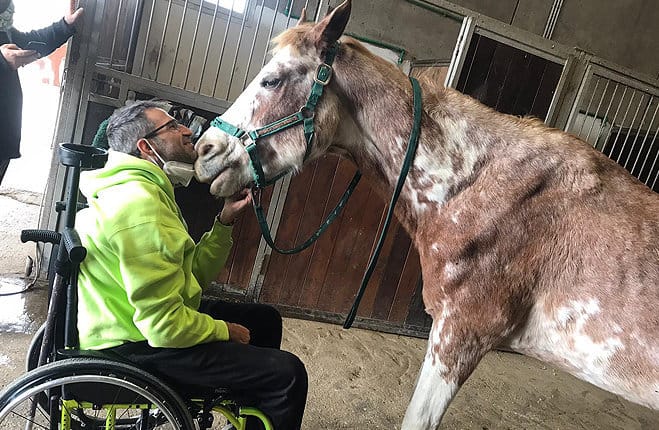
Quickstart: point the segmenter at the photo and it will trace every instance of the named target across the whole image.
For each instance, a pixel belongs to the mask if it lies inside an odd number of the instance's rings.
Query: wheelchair
[[[65,227],[59,232],[44,230],[23,230],[20,240],[51,243],[57,256],[54,266],[54,276],[49,276],[49,305],[46,321],[34,336],[27,354],[27,372],[0,392],[0,428],[5,429],[99,430],[204,429],[245,429],[247,417],[252,416],[261,421],[266,430],[272,430],[273,426],[267,416],[256,408],[240,404],[232,399],[230,390],[220,389],[201,393],[198,388],[176,386],[106,351],[85,351],[79,349],[77,329],[77,269],[87,254],[74,228],[75,216],[79,208],[78,195],[80,170],[102,167],[107,159],[107,151],[93,147],[66,143],[60,146],[60,159],[67,172],[67,184],[65,188],[65,201],[57,203],[56,209],[65,213]]]

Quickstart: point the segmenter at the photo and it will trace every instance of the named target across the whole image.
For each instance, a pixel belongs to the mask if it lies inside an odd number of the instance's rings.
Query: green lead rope
[[[413,162],[418,144],[420,129],[422,109],[422,100],[420,87],[416,79],[409,77],[413,88],[413,105],[414,121],[405,157],[397,183],[396,187],[390,202],[382,231],[379,238],[376,248],[371,257],[365,273],[351,309],[347,316],[343,326],[345,329],[349,329],[352,325],[356,316],[359,305],[371,276],[374,270],[393,216],[393,211],[407,176],[409,169]]]
[[[282,249],[277,247],[272,239],[269,227],[267,223],[263,209],[260,202],[260,195],[255,195],[255,190],[251,189],[253,206],[261,231],[263,238],[270,247],[277,252],[283,254],[295,254],[307,248],[315,242],[336,218],[340,213],[355,189],[361,177],[359,170],[354,176],[351,182],[341,198],[339,202],[320,227],[303,243],[291,249]],[[257,189],[256,193],[260,193],[261,189]]]

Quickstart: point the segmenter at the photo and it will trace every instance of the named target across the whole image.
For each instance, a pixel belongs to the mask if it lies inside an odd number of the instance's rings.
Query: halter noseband
[[[296,112],[259,128],[249,131],[235,126],[217,117],[211,122],[211,126],[218,128],[228,134],[244,141],[248,139],[252,141],[244,147],[250,158],[250,163],[252,174],[256,187],[260,189],[272,184],[289,172],[284,171],[267,180],[263,171],[262,165],[257,153],[258,139],[272,135],[299,124],[303,125],[306,147],[304,158],[305,161],[310,154],[315,133],[314,126],[315,109],[326,85],[330,82],[332,75],[332,64],[338,51],[339,44],[338,40],[327,49],[324,62],[318,65],[309,97],[305,105]]]

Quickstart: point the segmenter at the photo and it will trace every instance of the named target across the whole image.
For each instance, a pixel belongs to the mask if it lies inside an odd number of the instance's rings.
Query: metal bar
[[[598,57],[592,57],[590,61],[595,68],[601,70],[600,74],[607,74],[617,77],[614,79],[620,82],[649,93],[656,97],[659,97],[659,80],[657,77],[638,72]]]
[[[554,0],[547,21],[545,28],[543,32],[543,37],[547,39],[551,39],[559,15],[562,8],[563,0]]]
[[[133,17],[131,23],[131,27],[128,45],[127,50],[125,68],[124,70],[128,72],[133,73],[133,68],[135,61],[135,52],[137,44],[139,23],[141,19],[144,5],[144,0],[139,0],[135,3],[135,7],[133,10]]]
[[[603,117],[603,125],[608,116],[609,112],[615,98],[615,96],[619,87],[619,83],[616,82],[613,93],[611,96],[609,103]],[[597,148],[597,145],[602,134],[604,127],[602,126],[599,131],[596,138],[595,139],[595,145]]]
[[[654,124],[655,119],[658,111],[659,111],[659,102],[656,107],[644,138],[639,149],[638,153],[631,170],[632,174],[636,166],[641,154],[643,149],[645,148],[645,144],[649,135],[650,135],[651,129]],[[640,180],[640,176],[642,172],[642,168],[645,164],[645,160],[638,174]],[[649,155],[649,151],[646,155],[645,159],[646,161]],[[652,140],[651,144],[649,149],[653,148],[652,147]],[[659,127],[658,130],[659,132]]]
[[[182,34],[185,19],[187,12],[188,4],[188,0],[185,0],[183,7],[181,21],[177,38],[175,51],[170,75],[169,80],[169,85],[172,85],[173,78],[176,65],[176,61],[178,56]],[[203,6],[203,0],[200,3],[200,10]],[[190,56],[193,54],[191,49]]]
[[[144,76],[144,67],[148,44],[151,28],[155,6],[155,2],[158,0],[153,0],[149,17],[146,34],[145,36],[144,49],[140,67],[140,76]]]
[[[233,14],[233,8],[236,0],[232,0],[231,4],[231,8],[230,8],[224,35],[223,38],[221,50],[220,49],[219,59],[216,76],[214,82],[212,94],[214,98],[222,64],[224,51],[231,21]]]
[[[654,169],[658,159],[659,159],[659,151],[657,151],[657,155],[656,155],[651,168],[650,167],[650,172],[648,176],[648,181],[644,183],[648,184],[651,173]],[[658,168],[656,175],[655,173],[655,178],[651,186],[649,187],[653,190],[656,184],[658,178],[659,180],[659,170]]]
[[[467,54],[472,41],[475,28],[475,24],[472,17],[466,16],[463,20],[461,27],[452,56],[451,62],[446,76],[444,85],[448,88],[456,88],[463,69]],[[471,72],[475,56],[471,60],[467,76],[467,81]],[[476,50],[480,41],[480,37],[477,42]]]
[[[610,79],[607,79],[606,84],[601,97],[594,115],[593,120],[590,127],[585,140],[588,141],[589,136],[593,129],[595,124],[595,119],[597,119],[598,114],[605,96],[607,91],[608,91],[608,87],[611,81]],[[600,128],[600,132],[602,128],[602,126],[601,125]],[[596,146],[596,143],[592,146]],[[604,121],[602,121],[603,125]]]
[[[622,146],[620,153],[616,159],[616,163],[617,161],[619,163],[621,156],[625,148],[630,135],[629,131],[631,131],[633,127],[642,103],[644,94],[641,94],[641,97],[637,106],[637,108],[632,119],[631,123]]]
[[[560,53],[552,53],[530,43],[523,39],[517,39],[507,36],[502,33],[496,32],[480,26],[480,21],[474,31],[478,34],[485,36],[491,39],[502,43],[544,59],[551,61],[558,64],[564,65],[566,61],[567,55],[556,55]]]
[[[617,106],[616,111],[613,118],[611,122],[611,127],[606,136],[602,150],[603,153],[606,153],[606,146],[613,130],[617,117],[624,100],[627,90],[629,87],[628,86],[624,86],[624,90],[620,101]]]
[[[626,109],[621,122],[619,128],[618,132],[614,141],[611,148],[611,154],[615,148],[617,143],[620,136],[620,132],[624,129],[624,125],[630,108],[632,104],[634,98],[637,91],[634,89],[630,98],[630,100],[628,105]]]
[[[551,126],[556,126],[557,118],[554,117],[557,115],[557,109],[562,101],[562,97],[564,96],[566,85],[568,81],[568,77],[573,69],[575,60],[574,56],[569,56],[563,66],[559,80],[553,93],[549,108],[544,120],[545,123]]]
[[[116,45],[117,33],[118,35],[119,21],[121,16],[121,12],[123,5],[123,0],[119,0],[119,2],[116,19],[113,37],[111,48],[111,51],[109,61],[109,67],[112,68],[113,60]]]
[[[166,84],[146,79],[123,72],[112,69],[107,69],[97,66],[90,73],[97,72],[122,80],[122,84],[128,85],[134,91],[150,94],[157,95],[161,98],[174,102],[197,107],[197,108],[213,112],[221,113],[228,109],[231,104],[223,100],[199,94],[179,88],[172,87]]]
[[[219,2],[216,2],[215,5],[212,21],[205,50],[203,59],[203,63],[200,76],[198,93],[202,93],[201,92],[205,70],[207,64],[211,41],[215,26],[219,4]]]
[[[659,132],[659,127],[658,127],[650,143],[650,148],[651,150]],[[644,161],[641,167],[640,172],[642,172],[646,162],[647,162],[650,153],[648,150],[648,153],[644,160]],[[652,170],[654,166],[652,166],[652,167],[648,173],[648,180],[649,180]],[[658,157],[659,155],[659,147],[657,151]],[[656,163],[656,158],[655,161]]]
[[[157,81],[161,62],[161,58],[163,50],[165,38],[166,31],[168,24],[170,14],[171,10],[172,0],[169,0],[165,19],[163,29],[160,45],[156,62],[156,69],[155,73],[154,80]]]
[[[595,82],[595,87],[592,92],[591,97],[585,111],[585,115],[580,128],[578,135],[580,137],[582,137],[582,132],[587,118],[590,111],[590,107],[591,105],[598,88],[601,77],[595,75],[593,76],[597,78],[596,84]]]
[[[254,53],[256,43],[264,9],[265,9],[265,0],[263,0],[261,6],[254,33],[254,35],[250,49],[250,51],[243,81],[242,86],[243,90],[247,85],[247,81]],[[267,46],[268,41],[266,41]]]
[[[290,5],[288,6],[287,19],[286,25],[285,28],[289,28],[290,24],[290,19],[291,21],[293,7],[295,3],[295,0],[290,0]]]
[[[195,24],[195,26],[191,43],[190,53],[188,62],[186,67],[185,74],[185,80],[183,86],[184,89],[187,88],[188,81],[190,68],[193,56],[195,46],[200,22],[200,18],[202,14],[203,6],[203,0],[200,0],[199,6],[199,10]]]
[[[245,26],[247,14],[247,9],[243,13],[243,18],[242,20],[235,51],[228,84],[227,91],[225,99],[229,100],[231,89],[231,87],[233,80],[237,63],[238,56],[240,49]],[[254,30],[256,31],[259,29],[257,28]]]
[[[267,56],[268,49],[269,43],[272,37],[274,27],[276,22],[277,12],[278,8],[280,4],[280,0],[277,0],[274,9],[272,22],[269,31],[266,44],[263,61],[262,63],[262,67],[266,64]]]
[[[638,130],[632,143],[629,154],[627,156],[623,165],[626,169],[629,158],[634,148],[638,139],[644,123],[651,104],[652,99],[649,95],[649,101],[644,110],[644,112],[638,127],[637,130]],[[640,105],[639,103],[639,107],[640,109]]]

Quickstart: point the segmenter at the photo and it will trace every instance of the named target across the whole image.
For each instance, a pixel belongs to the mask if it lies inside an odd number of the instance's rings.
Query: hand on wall
[[[82,8],[77,8],[76,10],[76,0],[71,0],[69,4],[69,13],[63,17],[65,21],[70,26],[75,24],[75,23],[82,14],[84,9]]]

